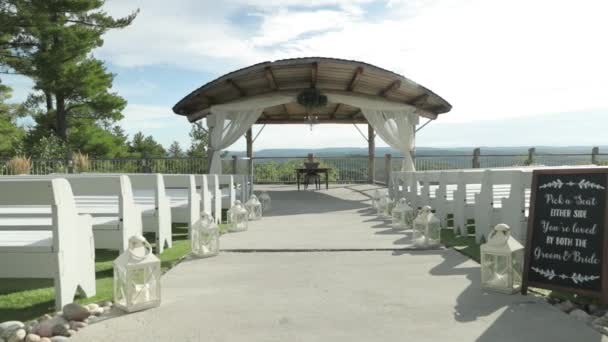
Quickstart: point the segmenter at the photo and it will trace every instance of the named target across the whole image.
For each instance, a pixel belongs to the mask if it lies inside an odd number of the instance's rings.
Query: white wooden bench
[[[429,204],[436,209],[436,214],[441,221],[443,227],[447,226],[447,214],[453,214],[454,228],[455,232],[460,235],[468,234],[468,222],[472,219],[475,223],[475,235],[478,242],[487,237],[492,227],[499,223],[505,223],[512,227],[512,234],[520,243],[525,243],[532,173],[535,168],[580,168],[597,167],[591,165],[553,167],[537,166],[506,168],[429,171],[397,172],[392,173],[394,196],[404,197],[415,207]]]
[[[209,175],[205,174],[195,175],[195,178],[197,189],[200,189],[199,193],[201,197],[201,212],[205,212],[214,217],[216,223],[221,223],[221,214],[218,218],[215,212],[221,212],[221,195],[218,178],[218,175],[212,174]]]
[[[51,179],[64,178],[69,182],[73,193],[77,209],[79,214],[88,214],[92,216],[93,232],[95,239],[95,247],[99,249],[108,249],[122,251],[128,249],[128,240],[132,235],[142,235],[142,221],[141,212],[134,200],[130,180],[127,176],[113,175],[82,176],[77,174],[54,174],[41,176],[9,176],[3,178],[23,179],[24,177],[30,179]],[[11,209],[14,216],[19,215],[23,217],[50,217],[51,213],[50,207]],[[0,209],[1,213],[7,209]]]
[[[174,174],[170,175],[164,175],[164,180],[166,192],[170,199],[172,223],[187,223],[190,236],[193,228],[196,222],[201,219],[201,192],[197,190],[196,180],[194,175],[183,175]]]
[[[164,248],[168,248],[172,247],[172,223],[170,199],[166,193],[163,174],[128,174],[133,187],[135,201],[142,211],[143,231],[154,233],[156,241],[156,252],[159,254],[163,252]]]
[[[222,209],[229,209],[233,206],[236,199],[236,192],[234,184],[234,179],[233,175],[209,175],[208,182],[214,196],[213,205],[213,215],[218,223],[221,222],[222,214]]]
[[[51,217],[15,217],[6,212],[0,214],[0,278],[54,278],[56,309],[60,310],[64,305],[72,302],[76,291],[87,297],[96,295],[93,231],[92,231],[92,216],[78,214],[70,185],[65,179],[19,179],[0,177],[0,204],[4,209],[37,206],[50,207]]]

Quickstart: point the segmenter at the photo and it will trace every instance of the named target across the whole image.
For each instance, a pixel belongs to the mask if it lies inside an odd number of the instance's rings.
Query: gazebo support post
[[[367,180],[369,184],[374,184],[375,180],[375,133],[373,128],[369,123],[368,126],[368,178]]]
[[[248,163],[248,174],[252,174],[253,168],[253,143],[252,130],[253,129],[249,128],[246,133],[245,138],[246,136],[246,144]]]

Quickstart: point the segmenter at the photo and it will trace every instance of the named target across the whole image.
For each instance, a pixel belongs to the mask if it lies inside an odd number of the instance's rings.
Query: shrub
[[[86,172],[90,170],[90,162],[88,154],[84,154],[80,152],[77,152],[72,155],[73,164],[75,172]]]
[[[32,162],[29,157],[21,156],[15,156],[6,163],[6,166],[8,174],[16,175],[25,174],[29,174],[32,168]]]

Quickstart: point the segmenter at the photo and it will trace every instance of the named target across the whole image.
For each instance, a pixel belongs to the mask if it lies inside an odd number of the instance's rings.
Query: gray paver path
[[[275,200],[276,212],[251,226],[251,232],[222,237],[222,245],[238,249],[269,249],[264,252],[223,252],[216,258],[184,261],[163,277],[163,303],[159,308],[105,320],[81,331],[71,340],[78,341],[322,341],[486,341],[490,342],[515,341],[580,341],[591,342],[608,341],[582,322],[575,320],[535,297],[509,296],[484,292],[479,287],[479,265],[452,250],[416,251],[401,249],[403,245],[394,242],[407,237],[390,234],[376,234],[388,229],[365,213],[364,196],[344,187],[320,194],[304,193],[290,196],[313,196],[316,201],[303,203],[286,195],[283,201]],[[367,251],[278,251],[287,249],[352,248],[398,248],[393,250]],[[318,220],[335,222],[322,228],[309,225],[312,216],[318,216]],[[340,211],[329,210],[339,202],[334,198],[345,200]],[[298,228],[286,228],[286,221],[295,221]],[[274,235],[271,240],[254,231],[263,230],[266,235]],[[293,205],[306,205],[307,209],[293,209]],[[306,240],[308,235],[316,244],[294,240]],[[370,244],[362,244],[366,235]]]

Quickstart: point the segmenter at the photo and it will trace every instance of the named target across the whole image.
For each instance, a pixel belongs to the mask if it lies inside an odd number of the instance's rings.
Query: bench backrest
[[[0,205],[8,207],[39,206],[50,206],[52,215],[52,225],[47,228],[53,232],[53,251],[58,252],[70,247],[76,234],[75,229],[78,216],[74,199],[70,185],[66,179],[16,179],[13,177],[0,177]],[[20,230],[40,230],[40,226],[30,229],[26,226],[22,227],[14,227]]]

